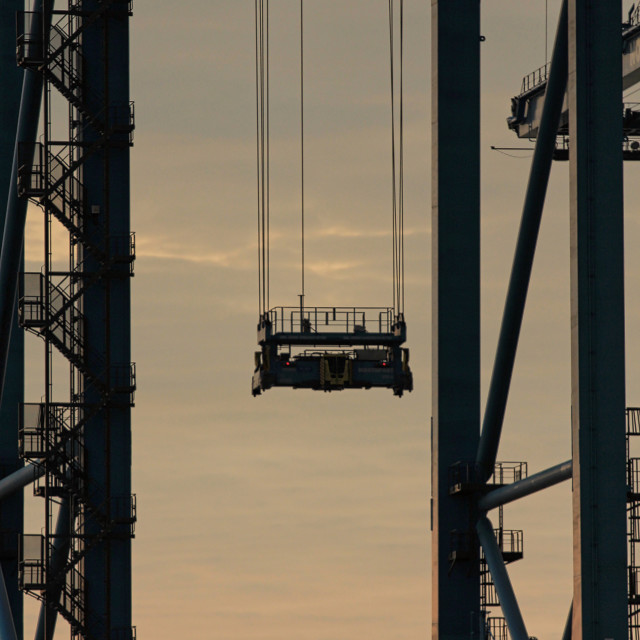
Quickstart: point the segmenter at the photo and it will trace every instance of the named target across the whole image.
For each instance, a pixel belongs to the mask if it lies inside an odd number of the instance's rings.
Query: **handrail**
[[[333,332],[348,333],[364,333],[373,329],[380,333],[391,333],[394,324],[397,320],[392,307],[302,307],[274,307],[267,313],[274,333],[287,332],[316,333],[329,333]]]
[[[521,94],[523,94],[534,89],[543,84],[547,81],[550,63],[547,63],[523,77],[521,88]]]
[[[634,27],[640,25],[640,3],[631,11],[628,15],[628,21],[625,23],[623,23],[623,28],[629,28]]]

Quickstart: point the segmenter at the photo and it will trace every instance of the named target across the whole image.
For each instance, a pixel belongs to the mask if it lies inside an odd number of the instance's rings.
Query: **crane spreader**
[[[403,15],[402,2],[398,18],[392,1],[389,5],[392,138],[393,210],[392,214],[393,257],[393,307],[319,306],[305,306],[304,256],[304,78],[303,1],[300,2],[300,56],[301,230],[302,284],[298,306],[270,308],[269,301],[269,187],[270,158],[269,141],[269,0],[261,0],[255,4],[256,46],[256,90],[258,189],[259,319],[257,328],[260,350],[255,353],[252,394],[256,396],[273,387],[330,391],[354,389],[389,388],[399,397],[414,387],[409,363],[409,350],[400,346],[406,341],[406,327],[404,315],[403,126],[402,85]],[[399,116],[396,124],[396,85],[394,81],[394,33],[399,30]],[[399,132],[399,143],[396,152],[396,127]]]

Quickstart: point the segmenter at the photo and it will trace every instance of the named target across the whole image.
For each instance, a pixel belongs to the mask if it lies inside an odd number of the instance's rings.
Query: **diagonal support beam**
[[[0,84],[2,88],[0,103],[0,238],[4,227],[4,218],[10,185],[10,181],[24,71],[16,65],[16,13],[25,9],[25,0],[0,0]],[[7,365],[6,382],[0,406],[0,465],[10,472],[24,464],[19,455],[16,428],[19,418],[19,408],[24,399],[24,335],[22,331],[13,331],[10,339]],[[0,565],[5,578],[5,583],[11,605],[17,635],[21,640],[23,633],[23,592],[19,589],[18,572],[18,548],[19,534],[24,530],[24,496],[20,491],[3,503],[0,512],[0,530],[13,533],[4,537],[3,550]],[[17,308],[13,312],[17,318]]]
[[[562,640],[571,640],[572,636],[572,630],[573,608],[573,603],[572,601],[569,611],[567,619],[563,633]]]
[[[40,464],[41,460],[26,466],[0,480],[0,501],[4,500],[8,496],[25,487],[44,475],[45,471],[45,464]]]
[[[552,161],[553,154],[567,81],[567,0],[564,0],[560,14],[538,138],[536,144],[530,172],[516,248],[506,300],[477,456],[477,463],[484,480],[488,479],[492,472],[497,454],[524,311]]]
[[[4,577],[1,567],[0,568],[0,640],[18,640],[14,621]]]
[[[479,501],[478,506],[481,511],[487,511],[498,507],[523,497],[527,496],[571,478],[572,474],[572,461],[569,460],[524,479],[494,490],[482,497]]]
[[[61,503],[57,517],[55,535],[48,568],[48,587],[40,609],[35,636],[35,640],[48,640],[54,637],[55,628],[57,619],[57,611],[56,607],[59,603],[65,578],[62,572],[69,556],[70,542],[70,508],[69,499],[65,498]]]
[[[480,516],[476,527],[479,539],[482,546],[487,563],[492,576],[501,606],[512,640],[530,640],[504,563],[501,552],[495,537],[492,524],[485,516]]]
[[[33,164],[33,152],[37,136],[43,87],[43,75],[37,71],[25,70],[24,75],[13,160],[0,258],[0,402],[2,398],[6,373],[10,340],[22,254],[28,197],[18,195],[18,147],[20,143],[30,143],[31,157],[22,159],[28,163]],[[53,0],[36,0],[33,8],[34,14],[41,17],[33,20],[30,37],[36,42],[50,26]]]

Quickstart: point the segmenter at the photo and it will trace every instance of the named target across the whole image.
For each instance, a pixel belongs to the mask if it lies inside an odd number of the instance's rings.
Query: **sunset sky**
[[[415,390],[398,401],[388,389],[326,393],[278,388],[252,399],[250,389],[258,309],[254,3],[249,0],[136,0],[131,25],[131,94],[136,103],[135,146],[132,151],[132,227],[137,233],[138,256],[133,284],[133,358],[137,363],[138,389],[133,417],[134,488],[138,502],[138,521],[134,543],[134,622],[141,640],[419,640],[431,635],[431,583],[429,522],[431,381],[430,2],[405,0],[405,153],[406,313]],[[307,305],[391,305],[391,138],[389,84],[388,3],[381,0],[305,0],[305,194],[307,257]],[[521,2],[483,2],[482,89],[482,352],[483,398],[488,383],[529,166],[530,151],[499,153],[490,146],[532,148],[506,129],[510,98],[519,92],[522,76],[545,63],[545,0]],[[570,458],[569,264],[568,165],[554,165],[499,459],[528,461],[532,473]],[[271,306],[296,305],[300,275],[299,0],[271,1],[271,213]],[[505,528],[524,529],[525,558],[510,570],[530,634],[542,639],[560,636],[571,599],[571,532],[570,487],[566,484],[505,509]],[[627,165],[627,261],[628,405],[640,404],[640,341],[634,336],[640,313],[640,224],[635,209],[639,168]],[[30,212],[26,268],[39,270],[35,212]],[[27,337],[28,376],[41,377],[33,338]],[[549,51],[552,45],[559,0],[549,0]]]

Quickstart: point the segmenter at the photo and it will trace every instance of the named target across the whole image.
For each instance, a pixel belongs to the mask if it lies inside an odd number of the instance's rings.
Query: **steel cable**
[[[301,295],[300,306],[304,307],[305,285],[305,234],[304,183],[304,83],[304,31],[303,8],[303,0],[300,0],[300,115],[301,127],[300,131],[301,143]]]
[[[261,208],[261,200],[260,196],[261,190],[261,173],[260,150],[260,89],[259,40],[259,17],[258,0],[254,0],[255,20],[255,50],[256,92],[256,159],[257,181],[257,217],[258,277],[259,309],[259,315],[262,314],[261,264],[261,244],[260,240],[261,234],[261,226],[260,222]]]
[[[270,33],[269,10],[269,0],[266,0],[266,34],[265,39],[266,47],[266,68],[265,72],[266,84],[266,167],[265,171],[266,175],[266,264],[264,265],[265,271],[265,312],[269,310],[270,306],[270,88]]]
[[[403,83],[403,60],[404,38],[404,23],[403,14],[404,0],[400,0],[400,86],[399,90],[400,114],[400,131],[399,186],[400,191],[399,198],[399,233],[400,271],[399,275],[400,283],[400,295],[399,314],[404,314],[404,239],[404,130]]]
[[[254,0],[255,20],[256,78],[256,130],[258,225],[258,268],[259,314],[264,316],[269,306],[269,215],[270,211],[269,176],[270,155],[269,144],[269,121],[270,117],[269,104],[269,0]]]
[[[404,29],[403,0],[400,0],[399,23],[399,94],[398,101],[399,113],[398,134],[399,142],[396,146],[396,92],[395,69],[395,44],[394,40],[395,24],[395,13],[394,0],[389,0],[389,37],[392,138],[392,267],[393,306],[395,315],[399,315],[404,313],[404,187],[404,130],[403,85],[403,51]]]
[[[397,296],[398,286],[397,255],[397,202],[396,179],[395,113],[395,94],[394,71],[394,5],[393,0],[389,0],[388,4],[389,8],[389,39],[390,61],[390,80],[391,102],[392,138],[392,243],[392,274],[393,302],[394,312],[397,312],[398,304]]]

